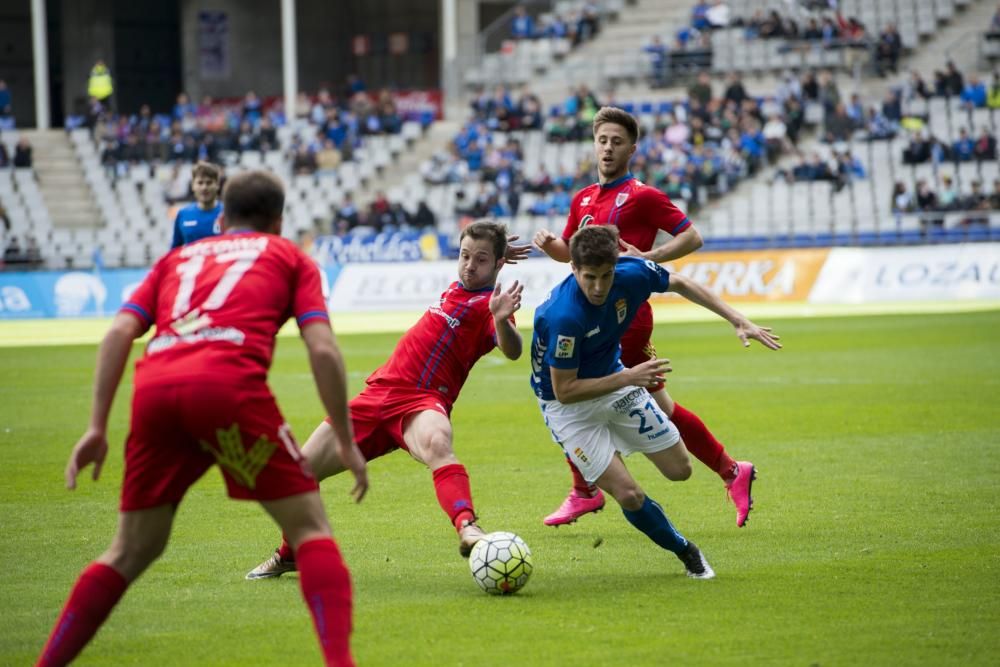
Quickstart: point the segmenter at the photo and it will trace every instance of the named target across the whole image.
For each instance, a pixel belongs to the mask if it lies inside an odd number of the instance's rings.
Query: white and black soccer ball
[[[501,531],[487,534],[476,543],[469,557],[470,568],[474,579],[479,586],[489,594],[506,595],[515,593],[526,584],[533,570],[531,551],[525,542],[514,533]]]

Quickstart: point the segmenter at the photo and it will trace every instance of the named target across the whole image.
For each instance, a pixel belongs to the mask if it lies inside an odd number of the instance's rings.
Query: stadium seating
[[[175,176],[171,164],[140,163],[121,169],[110,169],[101,164],[98,146],[87,129],[79,128],[70,132],[72,143],[92,193],[99,207],[104,225],[98,230],[61,235],[56,240],[59,251],[50,254],[48,265],[54,268],[92,266],[96,248],[100,248],[99,259],[106,267],[146,266],[170,246],[173,230],[173,217],[165,199],[166,187]],[[298,121],[293,125],[278,128],[279,149],[265,152],[247,151],[238,154],[236,163],[225,168],[228,174],[255,168],[265,168],[274,172],[289,184],[283,233],[294,240],[303,231],[314,231],[318,222],[329,225],[334,207],[340,203],[344,194],[356,192],[374,180],[377,174],[398,159],[408,145],[423,135],[423,129],[418,121],[406,121],[398,135],[369,135],[353,153],[353,159],[342,163],[334,173],[301,174],[293,175],[288,153],[295,135],[313,136],[318,128],[304,121]],[[180,178],[190,181],[191,163],[179,163]]]
[[[999,173],[997,160],[904,164],[903,151],[909,139],[904,130],[889,141],[866,141],[860,131],[842,145],[818,145],[808,126],[822,124],[825,114],[821,101],[806,104],[802,149],[805,154],[815,151],[832,163],[835,149],[851,151],[866,175],[801,182],[783,176],[793,170],[787,157],[752,174],[745,164],[730,165],[721,186],[694,185],[675,198],[692,215],[710,245],[717,247],[809,246],[836,243],[878,243],[990,238],[995,228],[967,222],[986,218],[996,222],[999,214],[990,212],[896,210],[890,193],[900,181],[911,194],[922,179],[938,190],[947,174],[959,193],[966,196],[973,181],[980,181],[988,195]],[[434,180],[413,169],[387,182],[383,177],[426,132],[419,121],[406,122],[398,134],[368,135],[336,170],[297,174],[290,154],[298,138],[314,137],[318,127],[303,119],[278,127],[276,149],[228,154],[227,174],[254,168],[271,169],[288,183],[284,233],[294,239],[304,232],[327,232],[349,194],[359,206],[372,191],[385,189],[388,201],[413,212],[422,201],[436,214],[440,233],[454,234],[475,202],[491,201],[486,210],[506,220],[512,231],[527,240],[540,228],[561,229],[565,222],[564,205],[549,207],[547,195],[525,186],[546,174],[570,192],[593,179],[590,140],[554,140],[545,129],[501,131],[495,126],[483,135],[486,149],[505,149],[511,140],[519,144],[516,196],[508,199],[506,186],[484,177],[482,169],[467,169],[458,176]],[[71,144],[102,219],[95,228],[67,229],[54,227],[32,170],[0,172],[0,200],[13,223],[10,235],[36,235],[49,267],[146,266],[170,245],[173,215],[166,197],[190,176],[191,164],[156,164],[108,165],[102,162],[101,148],[86,129],[70,131]],[[590,75],[627,82],[649,62],[631,38],[616,50],[595,50],[585,44],[560,61],[558,40],[525,40],[496,55],[494,71],[480,70],[489,89],[523,66],[513,66],[510,58],[527,60],[528,77],[542,87],[549,85],[549,76],[601,63]],[[877,3],[847,0],[840,4],[845,15],[857,15],[873,31],[896,22],[908,46],[919,49],[921,32],[952,18],[965,2],[950,0],[889,0]],[[716,70],[762,72],[790,67],[821,65],[842,66],[840,53],[821,50],[780,51],[775,40],[746,40],[739,29],[714,31],[713,42],[744,50],[740,58],[728,64],[718,57],[726,49],[716,48]],[[957,98],[905,99],[902,114],[923,119],[930,134],[950,144],[963,126],[976,135],[984,125],[997,135],[997,116],[992,109],[967,107]],[[687,99],[664,99],[652,93],[647,97],[611,100],[638,116],[645,137],[662,137],[666,115],[674,113],[682,119],[688,113]],[[663,158],[649,152],[646,166],[636,169],[648,183],[663,164],[675,169],[691,157],[690,146]],[[764,118],[782,108],[773,101],[777,82],[761,84],[769,93],[756,99]],[[746,15],[758,9],[788,8],[781,0],[750,0],[738,9]],[[548,130],[563,117],[563,107],[548,96]],[[445,140],[434,146],[445,161],[454,159]],[[7,131],[0,140],[11,147],[18,133]],[[565,2],[553,11],[573,11],[579,2]],[[862,99],[866,107],[879,103],[882,93]],[[669,29],[666,23],[646,26],[647,33]],[[568,80],[559,83],[556,94],[564,95]],[[617,25],[610,23],[601,40]]]

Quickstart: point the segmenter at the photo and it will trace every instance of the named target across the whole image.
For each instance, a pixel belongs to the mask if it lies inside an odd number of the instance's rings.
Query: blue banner
[[[431,261],[457,256],[457,248],[450,247],[448,235],[435,233],[397,232],[398,233],[360,236],[350,235],[344,237],[324,236],[317,238],[313,247],[312,254],[323,266],[341,265],[350,263]]]
[[[76,271],[0,272],[0,319],[109,316],[114,314],[146,275],[148,269],[122,269],[99,272]]]
[[[9,319],[101,317],[113,316],[145,277],[149,269],[111,269],[102,271],[66,271],[0,272],[0,320]],[[338,268],[324,268],[321,272],[324,284],[324,293],[328,294],[339,273]]]

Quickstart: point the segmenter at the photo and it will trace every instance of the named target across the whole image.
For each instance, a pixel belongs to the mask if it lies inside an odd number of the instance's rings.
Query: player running
[[[455,456],[450,413],[474,363],[497,346],[508,359],[517,360],[522,352],[522,340],[512,317],[520,307],[523,287],[516,281],[504,291],[497,279],[501,267],[526,255],[530,246],[509,246],[504,226],[485,219],[470,224],[461,234],[458,278],[404,335],[387,362],[367,378],[364,390],[349,403],[354,433],[363,456],[368,461],[401,448],[430,469],[438,502],[458,533],[460,555],[467,557],[484,532],[476,523],[468,473]],[[322,421],[301,450],[319,481],[341,472],[346,468],[339,451],[331,446],[338,417]],[[287,535],[272,556],[246,575],[247,579],[271,578],[298,569]]]
[[[781,347],[768,328],[758,327],[702,286],[682,276],[672,275],[654,261],[619,255],[618,231],[608,225],[582,228],[569,241],[572,275],[553,289],[536,312],[531,350],[532,384],[547,428],[587,482],[607,491],[620,505],[627,520],[661,547],[674,553],[683,563],[689,576],[702,579],[714,578],[714,572],[697,547],[674,528],[659,505],[648,497],[629,473],[620,456],[641,451],[668,479],[679,481],[689,478],[691,467],[684,441],[667,415],[652,398],[646,387],[663,385],[664,374],[670,370],[668,360],[653,358],[627,368],[621,363],[622,340],[652,292],[674,292],[730,321],[745,347],[752,338],[772,350]]]
[[[129,586],[166,549],[177,507],[187,491],[214,463],[219,463],[230,497],[257,500],[282,529],[294,549],[301,574],[300,584],[328,665],[353,665],[349,644],[352,598],[349,572],[332,537],[316,481],[302,457],[266,383],[277,331],[291,315],[297,319],[323,405],[336,419],[329,447],[355,476],[354,497],[360,502],[368,487],[366,465],[354,442],[347,414],[346,380],[342,357],[332,333],[317,266],[280,233],[285,194],[280,181],[266,172],[249,172],[231,178],[225,192],[227,233],[167,253],[122,307],[100,347],[90,425],[73,450],[65,472],[67,488],[74,489],[79,472],[93,462],[96,481],[107,454],[107,418],[134,340],[155,324],[156,332],[136,366],[130,428],[125,450],[125,468],[117,532],[109,548],[80,575],[40,657],[38,665],[64,665],[71,661],[95,634]]]
[[[659,263],[682,257],[702,247],[702,238],[685,214],[661,191],[638,181],[629,172],[629,163],[637,148],[638,122],[628,113],[615,107],[603,107],[593,120],[594,147],[598,165],[599,182],[584,188],[574,196],[566,225],[560,238],[544,228],[534,235],[534,244],[552,258],[562,262],[570,261],[569,240],[578,229],[591,225],[611,225],[618,228],[623,247],[632,253]],[[751,487],[757,471],[751,462],[734,460],[697,415],[673,401],[662,382],[648,388],[658,406],[675,424],[692,454],[721,477],[737,510],[737,526],[744,527],[752,506]],[[604,508],[605,500],[599,488],[587,482],[571,459],[567,457],[573,478],[573,489],[557,510],[544,518],[545,525],[555,526],[572,523],[585,514]],[[622,362],[630,368],[657,356],[651,340],[653,328],[652,308],[644,302],[636,314],[632,325],[622,338]],[[659,246],[654,246],[658,230],[668,232],[673,238]]]
[[[192,178],[191,187],[197,201],[179,209],[174,222],[174,232],[171,248],[176,248],[203,238],[221,234],[220,216],[223,208],[218,196],[220,191],[222,171],[220,167],[209,162],[201,161],[192,170]]]

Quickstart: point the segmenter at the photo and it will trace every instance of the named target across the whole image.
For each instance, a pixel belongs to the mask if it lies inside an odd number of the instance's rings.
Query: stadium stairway
[[[19,135],[31,141],[33,149],[33,166],[38,182],[38,187],[51,218],[54,227],[76,229],[94,227],[101,219],[95,202],[89,189],[66,132],[58,130],[21,130]]]
[[[956,12],[947,25],[940,26],[931,38],[901,63],[901,71],[914,69],[923,73],[927,81],[931,83],[933,71],[942,68],[947,59],[953,60],[960,71],[965,72],[979,71],[983,68],[979,62],[977,46],[979,35],[987,29],[997,8],[997,3],[992,0],[973,0],[965,6],[963,11]]]
[[[431,124],[422,136],[407,147],[396,160],[388,164],[376,177],[363,184],[362,189],[354,193],[354,200],[359,206],[366,207],[374,200],[377,192],[388,192],[402,186],[407,177],[412,174],[419,174],[421,165],[437,152],[445,149],[461,129],[462,122],[450,120],[438,120]]]
[[[544,76],[532,81],[532,87],[545,104],[557,103],[566,98],[567,86],[589,85],[595,92],[603,90],[610,76],[627,80],[631,77],[621,75],[631,69],[633,78],[640,79],[647,75],[648,57],[640,50],[656,33],[662,36],[665,43],[671,43],[676,32],[681,26],[689,24],[693,2],[664,2],[660,0],[635,0],[623,6],[615,21],[605,22],[596,38],[580,46],[545,72]],[[595,71],[595,63],[600,63],[600,71]]]

